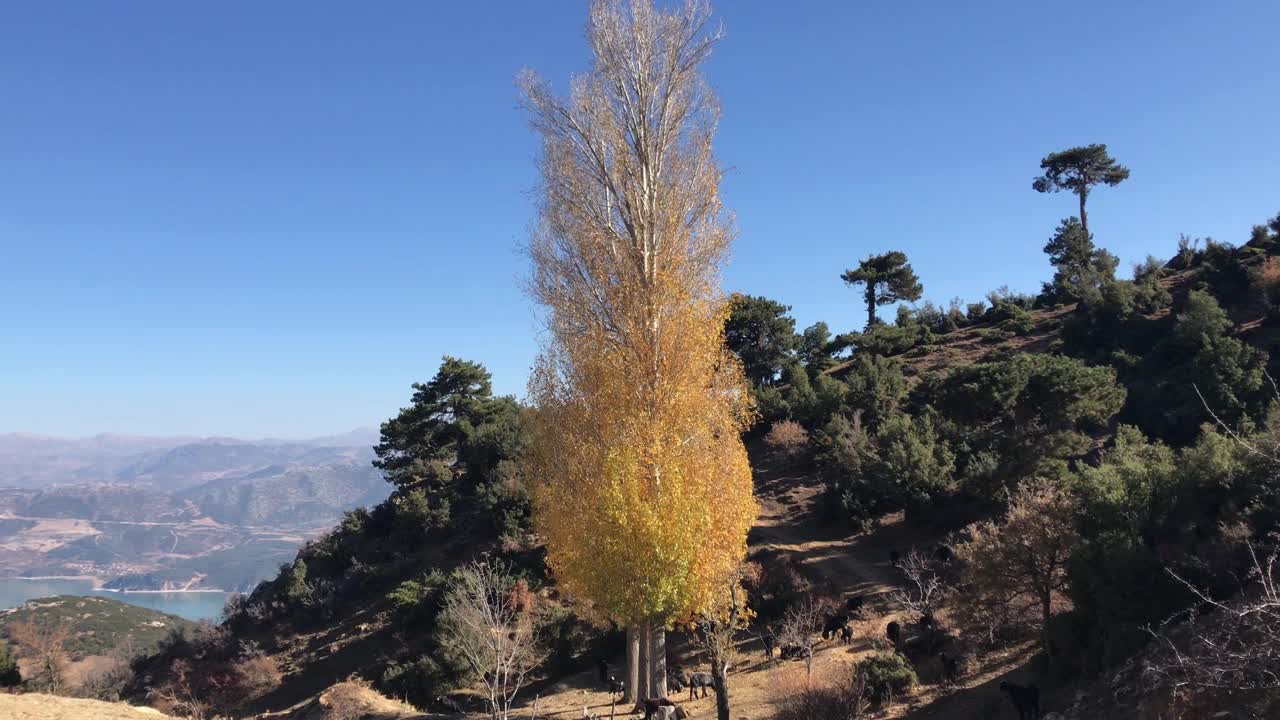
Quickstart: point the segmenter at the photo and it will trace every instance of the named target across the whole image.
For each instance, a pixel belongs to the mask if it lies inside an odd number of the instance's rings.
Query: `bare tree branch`
[[[537,639],[531,607],[532,600],[525,585],[514,580],[506,566],[500,563],[475,562],[460,569],[447,595],[441,615],[442,644],[465,660],[487,695],[491,716],[496,720],[507,720],[516,697],[529,672],[538,666],[546,656]]]

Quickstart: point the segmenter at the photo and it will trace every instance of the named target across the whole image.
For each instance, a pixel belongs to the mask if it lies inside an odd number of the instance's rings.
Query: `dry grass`
[[[384,697],[376,691],[364,680],[353,679],[335,685],[319,697],[319,704],[323,709],[321,717],[325,720],[390,720],[402,718],[419,717],[412,707],[400,702]]]
[[[120,703],[109,703],[93,700],[68,698],[41,694],[22,694],[18,695],[0,695],[0,718],[7,720],[161,720],[168,717],[151,708],[136,707]]]

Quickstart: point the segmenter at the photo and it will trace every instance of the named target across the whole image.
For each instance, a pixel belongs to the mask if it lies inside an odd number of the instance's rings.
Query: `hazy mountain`
[[[142,522],[163,523],[186,522],[198,519],[202,514],[196,507],[184,500],[143,486],[112,484],[61,485],[43,489],[21,489],[0,493],[0,513],[18,517],[85,520],[109,522]]]
[[[390,486],[368,462],[308,467],[271,466],[249,474],[218,479],[181,492],[176,497],[183,498],[220,523],[229,524],[293,527],[309,525],[330,525],[345,509],[379,503],[389,494]]]
[[[57,484],[140,482],[157,485],[166,490],[184,488],[230,475],[244,474],[275,465],[303,464],[309,466],[366,462],[372,458],[371,447],[377,440],[377,430],[363,428],[339,435],[297,440],[248,440],[224,438],[158,437],[105,434],[79,438],[70,438],[21,433],[0,434],[0,487],[44,487]]]
[[[177,491],[223,478],[248,475],[273,468],[278,472],[293,466],[318,467],[334,464],[339,465],[359,464],[368,467],[373,457],[371,449],[358,447],[319,447],[309,444],[262,444],[225,440],[213,440],[181,445],[175,448],[148,453],[115,473],[114,480],[120,482],[143,483],[168,491]]]
[[[171,437],[151,437],[105,434],[82,438],[65,438],[23,433],[0,434],[0,486],[35,487],[57,483],[110,482],[116,472],[146,453],[166,450],[193,441],[193,438]]]
[[[381,502],[391,489],[371,463],[377,431],[360,429],[344,434],[311,439],[157,438],[105,434],[84,438],[62,438],[20,433],[0,434],[0,576],[92,575],[121,588],[215,587],[245,589],[272,572],[304,539],[332,526],[347,509]]]

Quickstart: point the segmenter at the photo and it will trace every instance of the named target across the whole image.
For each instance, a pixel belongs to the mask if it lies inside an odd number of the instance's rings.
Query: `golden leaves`
[[[536,525],[546,540],[550,567],[567,590],[590,599],[604,613],[625,623],[686,618],[709,607],[745,554],[745,537],[756,515],[749,464],[739,436],[753,413],[740,363],[724,348],[723,328],[728,309],[717,280],[733,232],[717,191],[721,173],[709,146],[718,110],[695,68],[714,40],[701,36],[705,12],[694,7],[668,14],[641,2],[643,13],[605,2],[594,5],[589,31],[596,58],[593,72],[575,81],[568,99],[555,98],[537,79],[525,79],[525,102],[543,139],[541,223],[530,244],[532,296],[547,307],[548,340],[529,383],[537,413],[529,466]]]

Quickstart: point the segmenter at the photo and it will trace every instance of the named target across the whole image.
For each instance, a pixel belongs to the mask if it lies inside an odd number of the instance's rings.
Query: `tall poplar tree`
[[[726,349],[724,328],[730,307],[718,281],[734,233],[717,191],[723,172],[711,149],[720,109],[698,69],[721,34],[708,30],[709,6],[693,0],[678,9],[660,10],[649,0],[594,0],[586,30],[594,61],[589,72],[572,79],[567,96],[558,96],[531,72],[522,77],[523,101],[542,140],[540,221],[530,243],[532,297],[546,308],[546,341],[529,380],[535,427],[528,462],[535,526],[546,541],[549,567],[566,590],[589,603],[596,614],[628,626],[628,695],[637,700],[666,694],[665,629],[710,609],[746,553],[746,535],[757,514],[747,456],[740,436],[754,412],[740,361]]]

